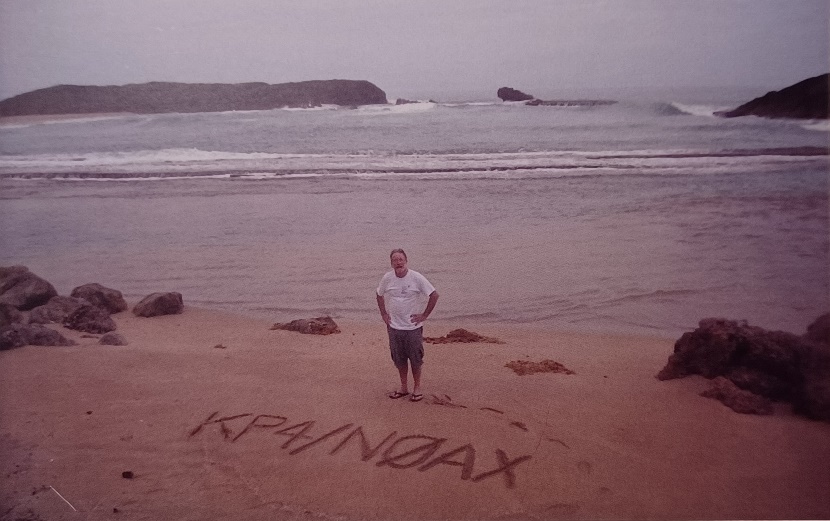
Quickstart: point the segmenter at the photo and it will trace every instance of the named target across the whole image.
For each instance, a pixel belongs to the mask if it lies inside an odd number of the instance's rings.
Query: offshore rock
[[[28,92],[0,101],[0,116],[103,113],[123,112],[134,113],[182,113],[248,110],[267,110],[286,107],[307,108],[329,104],[347,106],[387,103],[386,94],[375,85],[367,81],[341,80],[317,80],[292,83],[273,84],[259,83],[221,84],[201,84],[157,82],[119,86],[93,86],[61,85]]]
[[[525,101],[534,99],[533,96],[512,88],[508,87],[503,87],[498,89],[497,96],[504,101]]]
[[[276,323],[269,329],[274,330],[284,330],[293,331],[305,334],[326,335],[340,333],[338,326],[331,317],[326,316],[308,319],[300,319],[294,320],[288,323]]]
[[[29,310],[37,306],[47,303],[52,297],[56,296],[57,292],[52,284],[31,272],[25,266],[13,266],[9,267],[0,267],[0,304],[9,304],[20,310]]]
[[[717,115],[728,118],[752,115],[769,118],[820,119],[828,119],[830,115],[830,99],[829,94],[830,74],[825,74],[807,79],[778,91],[772,91],[732,110],[717,112]]]
[[[64,319],[63,324],[67,328],[79,331],[98,334],[110,332],[116,329],[116,325],[107,311],[92,305],[84,305],[74,311]]]
[[[48,303],[37,307],[31,310],[29,314],[29,323],[45,324],[50,323],[62,323],[68,316],[81,307],[90,305],[89,302],[81,298],[69,297],[58,295],[50,299]]]
[[[143,317],[150,317],[183,313],[184,308],[183,299],[181,294],[177,292],[158,292],[145,296],[133,309],[133,313],[138,316]]]
[[[71,293],[71,297],[83,299],[94,305],[103,309],[112,314],[126,310],[128,306],[120,291],[106,287],[97,283],[90,283],[74,288]]]

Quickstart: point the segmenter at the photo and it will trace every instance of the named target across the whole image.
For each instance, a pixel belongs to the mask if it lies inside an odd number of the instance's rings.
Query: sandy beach
[[[102,346],[77,332],[58,328],[80,344],[72,347],[26,347],[0,352],[0,457],[2,519],[243,519],[373,519],[653,519],[830,518],[830,424],[802,419],[781,405],[772,416],[739,415],[717,402],[697,396],[709,383],[699,376],[660,383],[655,377],[671,353],[674,339],[565,333],[528,328],[476,325],[477,333],[501,339],[504,344],[426,344],[423,402],[387,398],[397,381],[382,323],[339,322],[341,333],[322,337],[270,329],[270,321],[187,307],[183,314],[145,319],[124,311],[113,316],[129,346]],[[576,374],[543,373],[521,376],[504,366],[510,361],[553,359]],[[427,323],[426,335],[437,336],[466,324],[439,320]]]

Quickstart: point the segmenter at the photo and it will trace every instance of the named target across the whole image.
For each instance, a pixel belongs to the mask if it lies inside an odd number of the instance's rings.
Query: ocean
[[[373,295],[393,248],[405,248],[412,268],[426,275],[442,295],[431,320],[471,330],[484,323],[521,324],[561,330],[677,336],[707,317],[723,317],[799,333],[819,315],[830,310],[830,226],[828,198],[828,122],[715,117],[715,110],[734,107],[762,93],[616,96],[611,91],[602,97],[619,103],[592,107],[532,107],[495,100],[440,102],[365,107],[180,114],[75,116],[54,121],[10,120],[0,125],[0,265],[25,265],[67,294],[78,285],[94,281],[119,290],[131,301],[155,291],[180,291],[187,305],[221,309],[281,321],[318,316],[381,322]]]

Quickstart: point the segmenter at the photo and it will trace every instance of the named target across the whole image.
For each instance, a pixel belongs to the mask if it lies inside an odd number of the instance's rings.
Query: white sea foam
[[[826,132],[830,132],[830,120],[812,120],[808,122],[801,124],[802,127],[808,130]]]
[[[685,104],[677,102],[671,102],[670,105],[681,112],[694,116],[711,117],[715,117],[715,113],[720,111],[729,110],[730,107],[716,106],[707,105]]]

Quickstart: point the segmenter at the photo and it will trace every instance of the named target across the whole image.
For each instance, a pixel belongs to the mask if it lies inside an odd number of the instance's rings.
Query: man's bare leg
[[[408,365],[403,366],[398,368],[401,382],[400,393],[408,394]]]
[[[421,376],[421,366],[416,367],[412,366],[413,382],[413,395],[421,394],[420,386]]]

